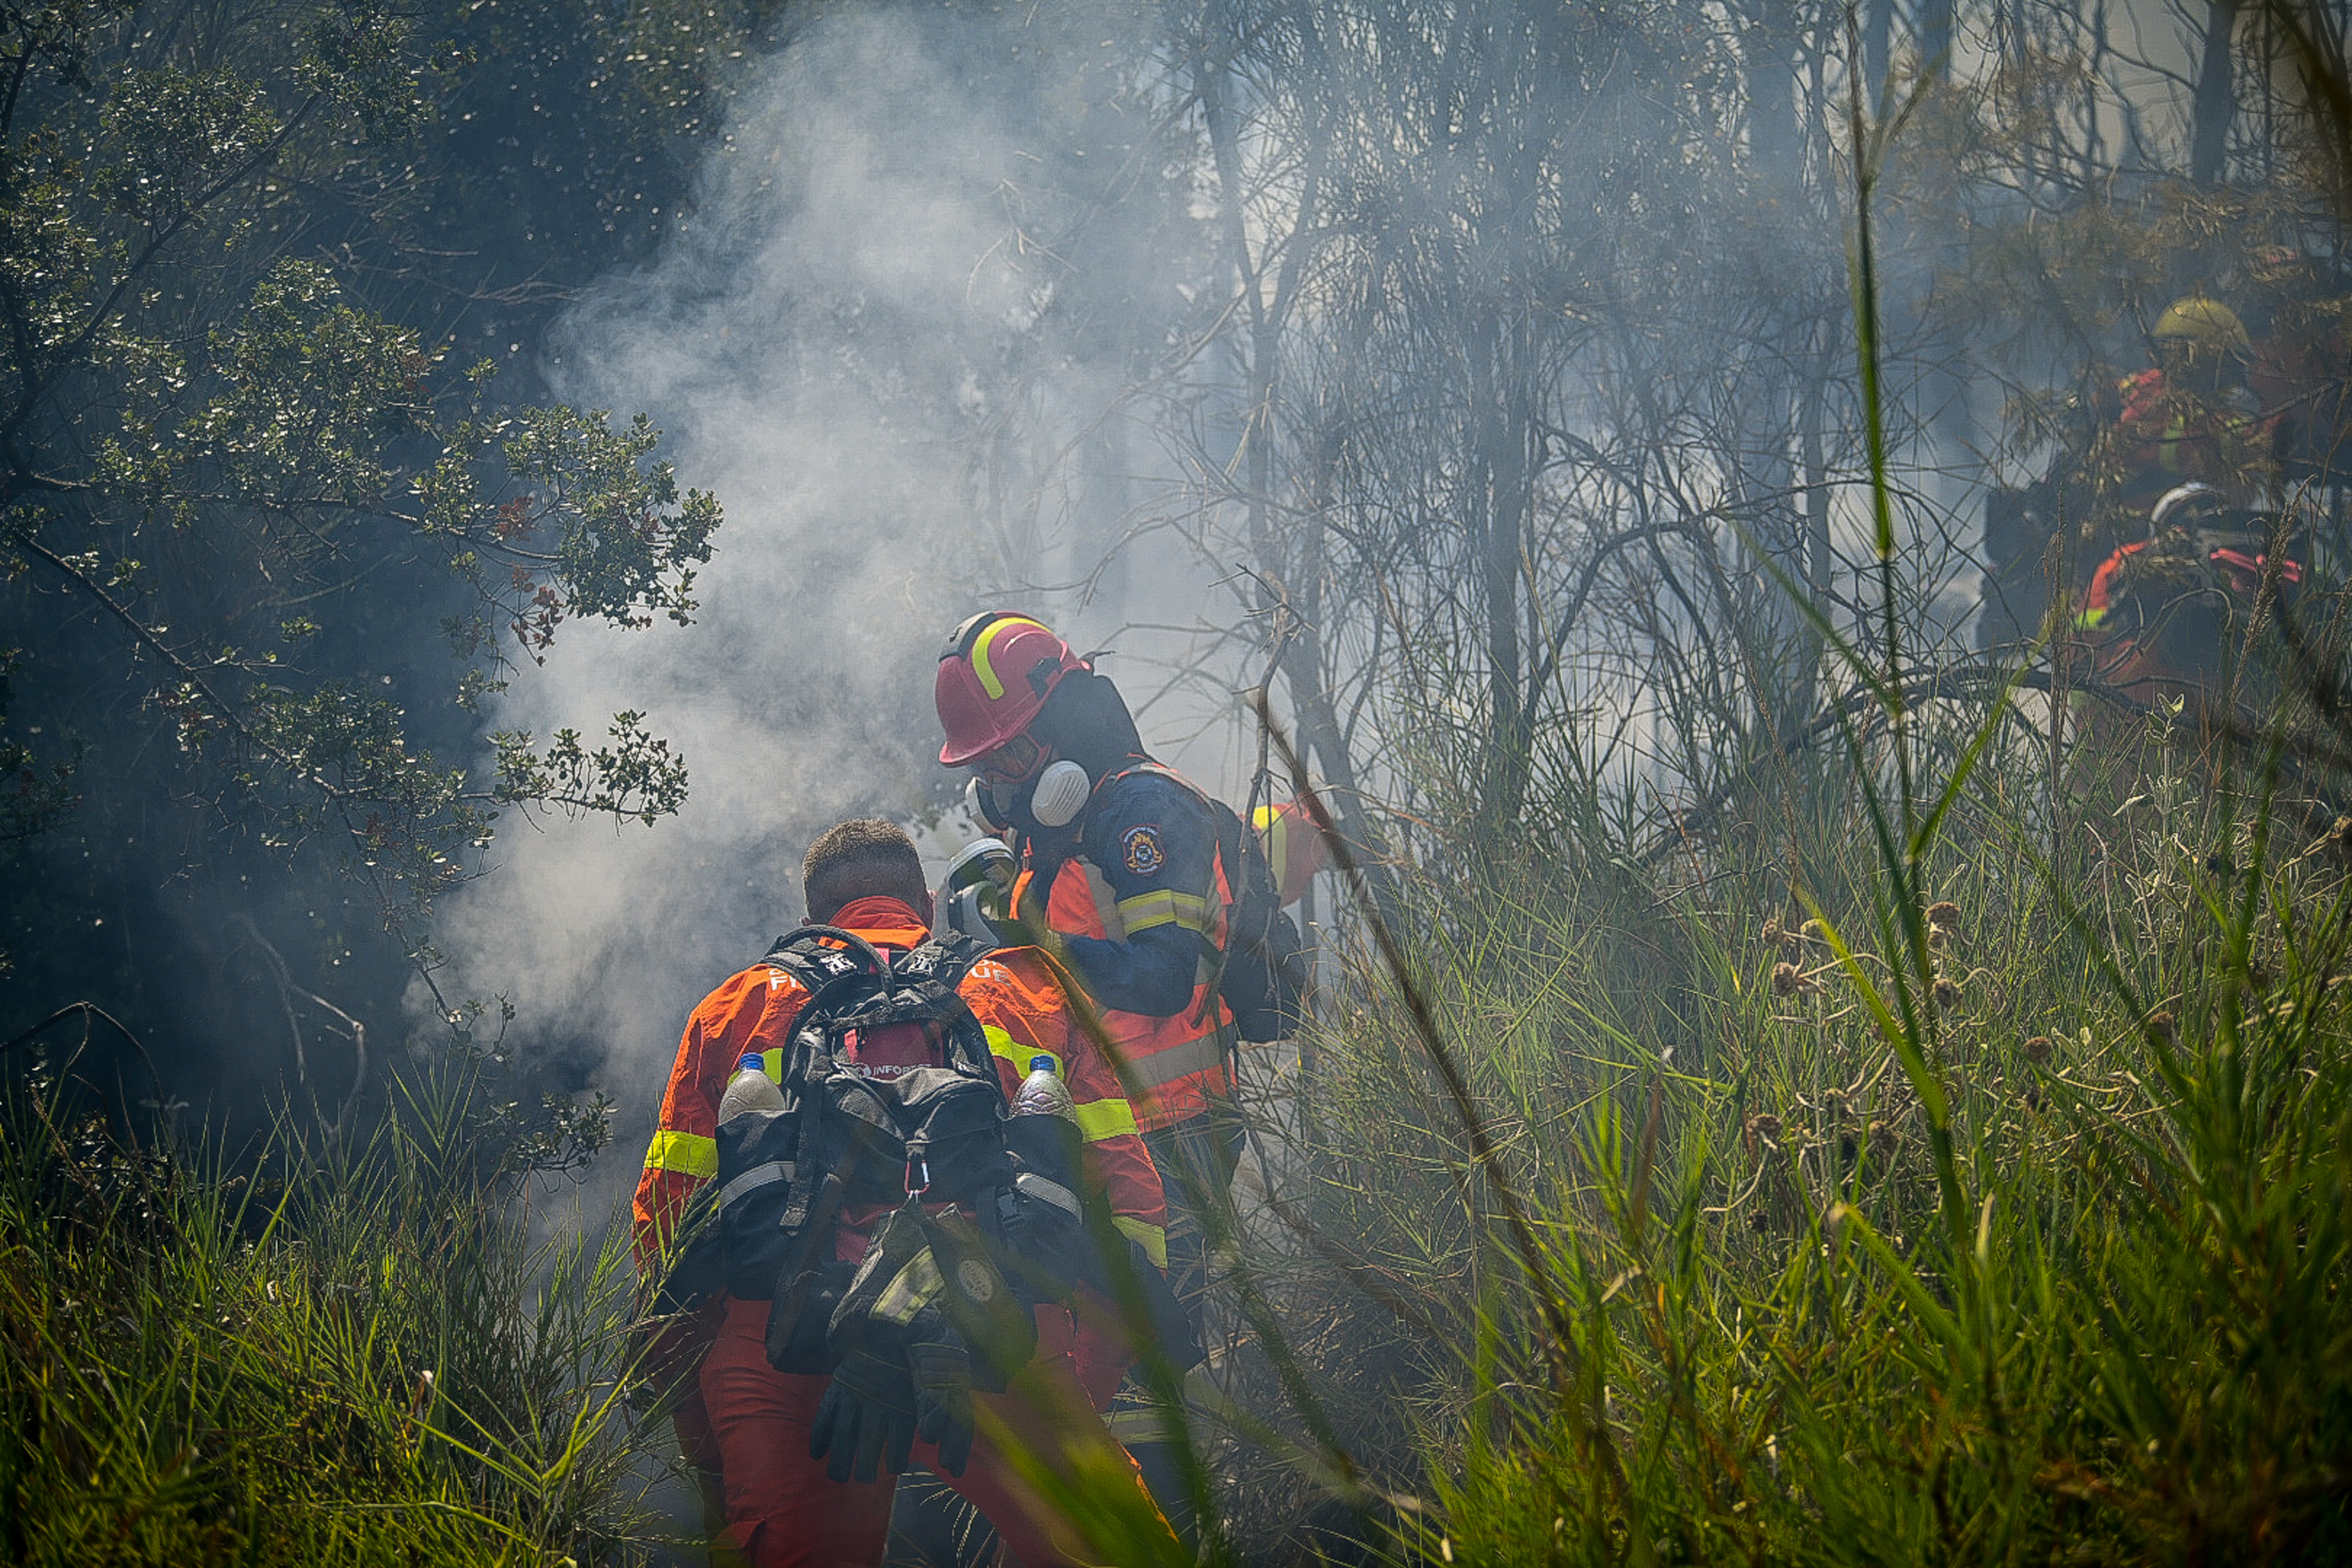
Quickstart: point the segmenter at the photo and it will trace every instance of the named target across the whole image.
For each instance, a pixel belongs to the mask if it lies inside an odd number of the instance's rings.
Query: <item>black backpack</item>
[[[1078,1212],[1076,1131],[1056,1118],[1011,1118],[983,1028],[956,988],[990,945],[963,936],[938,936],[892,959],[845,930],[809,925],[779,941],[761,962],[797,982],[809,994],[795,1019],[781,1077],[784,1105],[781,1111],[740,1113],[717,1129],[718,1174],[688,1219],[691,1238],[665,1283],[666,1306],[683,1308],[722,1283],[737,1299],[773,1300],[767,1338],[770,1361],[786,1372],[820,1372],[832,1364],[824,1330],[855,1269],[834,1258],[835,1223],[844,1206],[892,1207],[917,1194],[928,1203],[954,1203],[970,1215],[991,1247],[1013,1258],[1052,1251],[1044,1231]],[[864,1077],[847,1058],[856,1037],[919,1027],[941,1051],[943,1066],[911,1068],[886,1083]]]

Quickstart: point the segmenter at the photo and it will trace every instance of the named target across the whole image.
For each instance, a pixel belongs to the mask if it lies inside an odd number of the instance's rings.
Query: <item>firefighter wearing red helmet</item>
[[[940,763],[975,773],[967,797],[976,815],[1012,843],[1018,868],[1004,913],[1024,942],[1042,931],[1100,1011],[1101,1025],[1170,1198],[1169,1281],[1195,1318],[1207,1281],[1206,1210],[1223,1211],[1241,1146],[1228,1063],[1234,1020],[1218,991],[1239,868],[1223,865],[1215,808],[1202,791],[1149,756],[1118,689],[1036,619],[1002,612],[973,616],[952,632],[937,667],[936,704],[945,733]],[[1139,1424],[1113,1419],[1181,1532],[1189,1524],[1172,1459]]]
[[[1024,616],[987,613],[958,626],[940,661],[935,697],[946,736],[940,761],[976,771],[968,797],[980,816],[1011,838],[1019,866],[1010,912],[1015,922],[1053,931],[1082,984],[1101,1008],[1106,1029],[1123,1059],[1141,1128],[1161,1131],[1218,1110],[1229,1092],[1224,1028],[1232,1021],[1215,987],[1232,891],[1218,852],[1215,814],[1202,792],[1147,754],[1118,689],[1041,623]]]

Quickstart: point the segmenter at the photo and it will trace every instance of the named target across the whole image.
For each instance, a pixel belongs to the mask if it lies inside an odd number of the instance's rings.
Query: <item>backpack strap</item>
[[[832,1163],[822,1147],[826,1108],[816,1086],[838,1062],[831,1039],[831,1015],[848,995],[887,979],[890,963],[866,940],[840,927],[806,925],[781,939],[761,962],[800,984],[808,994],[797,1016],[782,1077],[794,1090],[797,1102],[792,1185],[780,1226],[788,1231],[808,1225],[818,1190]]]
[[[996,1073],[983,1027],[959,990],[973,965],[995,950],[994,944],[970,934],[948,932],[935,934],[902,956],[893,964],[893,973],[915,979],[920,987],[937,993],[936,1016],[945,1026],[943,1049],[947,1065],[959,1072],[996,1081]]]

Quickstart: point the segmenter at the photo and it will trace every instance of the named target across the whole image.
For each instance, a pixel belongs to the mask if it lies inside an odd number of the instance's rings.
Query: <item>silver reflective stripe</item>
[[[1076,1195],[1066,1187],[1034,1173],[1023,1173],[1015,1178],[1015,1186],[1022,1193],[1062,1209],[1076,1218],[1082,1213]]]
[[[791,1181],[794,1168],[790,1162],[773,1161],[756,1166],[727,1183],[719,1191],[717,1201],[719,1207],[722,1208],[748,1193],[775,1183]]]
[[[1128,935],[1116,893],[1100,870],[1090,862],[1082,860],[1074,862],[1081,870],[1106,940],[1122,942]]]
[[[1130,1058],[1129,1068],[1136,1085],[1147,1089],[1160,1089],[1186,1077],[1215,1068],[1223,1063],[1225,1054],[1223,1042],[1218,1034],[1213,1032],[1148,1056]]]
[[[1121,1408],[1103,1417],[1104,1424],[1113,1437],[1126,1447],[1181,1441],[1182,1432],[1163,1411],[1148,1408]]]

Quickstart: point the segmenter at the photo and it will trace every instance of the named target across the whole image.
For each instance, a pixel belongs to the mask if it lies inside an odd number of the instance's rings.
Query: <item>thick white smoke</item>
[[[654,826],[506,817],[488,876],[446,902],[436,937],[450,959],[443,993],[512,1003],[516,1049],[559,1053],[622,1104],[603,1182],[626,1185],[685,1017],[696,999],[800,918],[798,861],[813,834],[849,814],[913,816],[961,784],[939,769],[929,689],[938,646],[953,620],[992,603],[1043,609],[1082,647],[1115,641],[1124,655],[1150,645],[1135,623],[1183,624],[1206,602],[1178,539],[1163,531],[1131,540],[1132,476],[1060,478],[1046,505],[1003,500],[1005,468],[1030,483],[996,433],[1015,428],[1030,452],[1058,420],[1083,440],[1119,390],[1118,363],[1090,362],[1081,340],[1058,341],[1039,371],[1040,319],[1055,310],[1061,262],[1027,246],[1039,214],[1034,128],[1008,124],[985,80],[968,81],[966,53],[1006,54],[1003,37],[959,37],[963,23],[887,11],[830,16],[751,70],[722,146],[707,160],[691,216],[643,273],[613,280],[563,321],[547,356],[558,394],[586,406],[651,413],[684,483],[716,491],[727,511],[695,626],[625,633],[568,627],[545,668],[520,672],[492,721],[540,733],[641,707],[688,760],[693,795],[680,816]],[[1086,574],[1108,554],[1130,586],[1119,602],[1005,589]],[[1002,406],[1013,395],[1027,400],[1019,422]]]

